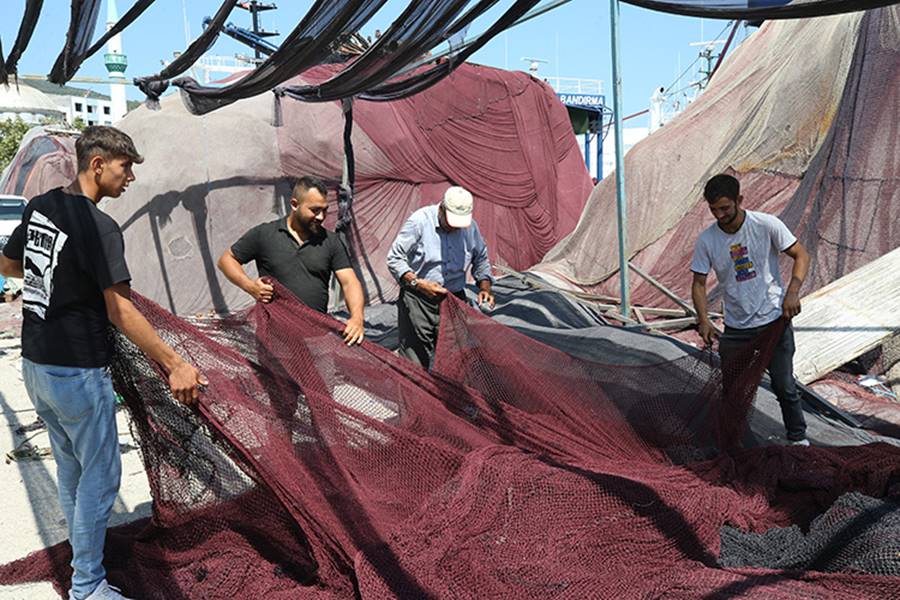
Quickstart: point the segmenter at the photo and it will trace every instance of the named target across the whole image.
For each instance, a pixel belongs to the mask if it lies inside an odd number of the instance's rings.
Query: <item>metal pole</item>
[[[585,162],[590,175],[591,159],[591,153],[590,130],[584,134],[584,148]]]
[[[259,14],[258,16],[259,9],[257,5],[257,0],[252,0],[250,4],[250,10],[252,14],[252,23],[253,31],[256,36],[259,36],[260,29],[259,24]],[[255,59],[261,59],[262,55],[259,49],[255,49]]]
[[[627,208],[624,175],[624,157],[622,123],[621,80],[619,54],[619,0],[610,0],[611,24],[611,47],[613,90],[614,130],[616,174],[617,219],[621,304],[622,315],[630,318],[630,305],[629,276],[626,233],[627,229]]]

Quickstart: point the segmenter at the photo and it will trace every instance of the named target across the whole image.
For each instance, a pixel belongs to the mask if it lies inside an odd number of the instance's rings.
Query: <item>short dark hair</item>
[[[310,189],[315,189],[321,193],[323,197],[327,197],[328,190],[323,180],[312,176],[303,176],[296,180],[292,190],[292,196],[300,201],[303,194]]]
[[[736,201],[740,194],[740,183],[735,177],[725,174],[718,174],[707,181],[704,190],[704,197],[708,203],[712,203],[722,197],[726,197],[732,200]]]
[[[112,160],[118,158],[126,158],[137,164],[142,163],[144,159],[138,152],[131,137],[116,128],[108,126],[90,126],[85,128],[75,142],[78,172],[89,170],[91,159],[95,156],[100,156],[106,160]]]

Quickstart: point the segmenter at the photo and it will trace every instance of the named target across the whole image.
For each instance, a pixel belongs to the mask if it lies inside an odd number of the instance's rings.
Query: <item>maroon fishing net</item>
[[[222,598],[735,598],[887,598],[898,589],[897,537],[873,536],[884,548],[878,568],[820,570],[763,568],[759,552],[748,562],[719,560],[724,530],[731,546],[777,527],[806,527],[851,492],[889,504],[900,497],[900,449],[881,444],[850,448],[740,447],[760,376],[783,325],[775,325],[722,372],[704,354],[637,368],[581,361],[523,336],[453,299],[444,303],[435,370],[430,374],[371,342],[349,349],[340,338],[341,323],[306,308],[281,289],[276,301],[227,318],[186,323],[139,296],[135,302],[167,341],[203,370],[211,382],[196,409],[174,402],[155,366],[118,335],[114,379],[129,408],[153,495],[153,518],[109,531],[106,556],[109,580],[139,599]],[[69,547],[65,542],[0,568],[2,585],[49,579],[61,591],[68,586]],[[859,509],[830,514],[828,525],[859,514]]]

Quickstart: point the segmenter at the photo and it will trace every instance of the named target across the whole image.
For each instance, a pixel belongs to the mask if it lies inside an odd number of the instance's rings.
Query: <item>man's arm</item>
[[[408,256],[419,240],[418,227],[411,217],[405,221],[391,245],[387,257],[387,265],[390,272],[395,279],[404,284],[404,280],[409,274],[413,275],[407,279],[415,278],[415,274],[410,266]]]
[[[273,286],[267,283],[261,278],[254,280],[249,278],[246,274],[241,264],[234,256],[231,249],[227,249],[220,258],[217,264],[220,271],[225,275],[228,280],[260,302],[266,303],[271,301],[274,290]]]
[[[707,275],[693,272],[693,278],[691,291],[693,304],[697,314],[698,330],[701,337],[706,344],[712,344],[715,336],[716,332],[708,316],[708,303],[706,287],[707,281]]]
[[[409,285],[413,280],[417,278],[409,263],[409,254],[420,242],[419,225],[411,218],[404,223],[391,246],[387,258],[387,265],[392,276],[403,286]],[[448,292],[443,286],[436,282],[419,278],[417,282],[416,290],[429,298],[434,299],[442,297]]]
[[[365,334],[364,325],[364,310],[365,300],[362,286],[353,269],[349,267],[335,271],[335,276],[340,283],[350,316],[343,332],[343,336],[348,345],[358,344],[362,342]]]
[[[473,278],[476,280],[479,290],[477,301],[479,305],[483,304],[487,304],[493,309],[495,305],[495,300],[492,290],[493,277],[491,272],[491,268],[488,251],[485,243],[476,224],[472,224],[475,243],[472,254],[472,261],[471,270]]]
[[[14,230],[8,239],[5,245],[0,252],[0,274],[6,277],[24,278],[24,274],[23,259],[24,261],[25,228],[24,224],[20,224]],[[23,223],[25,218],[23,214]]]
[[[14,260],[0,254],[0,276],[22,278],[24,277],[23,262],[20,260]]]
[[[192,404],[199,397],[199,387],[208,383],[195,367],[188,363],[160,338],[145,317],[136,308],[130,300],[130,286],[123,282],[104,289],[103,294],[109,319],[126,337],[134,343],[153,360],[160,364],[167,373],[169,385],[176,399],[185,404]]]
[[[792,273],[790,282],[787,288],[783,302],[783,317],[789,320],[801,312],[801,307],[799,293],[807,275],[810,263],[810,258],[809,254],[803,245],[798,240],[783,252],[793,259]]]

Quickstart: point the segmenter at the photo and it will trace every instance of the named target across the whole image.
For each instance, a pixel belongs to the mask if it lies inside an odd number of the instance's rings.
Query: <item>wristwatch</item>
[[[416,288],[419,282],[418,278],[413,278],[408,282],[408,286],[412,289]]]

